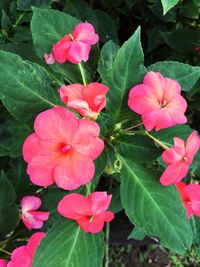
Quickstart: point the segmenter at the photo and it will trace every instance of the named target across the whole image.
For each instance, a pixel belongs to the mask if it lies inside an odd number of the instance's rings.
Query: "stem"
[[[135,125],[128,128],[124,129],[124,131],[130,130],[142,125],[143,125],[142,121],[141,123],[139,123]]]
[[[105,236],[106,234],[105,241],[105,267],[109,267],[109,244],[110,228],[110,223],[106,223],[106,229]]]
[[[81,61],[78,65],[80,70],[83,82],[84,85],[87,85],[87,81],[85,76],[84,69],[82,65],[82,63]]]
[[[1,248],[0,247],[0,252],[2,252],[10,256],[11,256],[11,253],[6,250],[5,250]]]
[[[169,149],[169,147],[168,147],[161,142],[149,133],[150,132],[145,131],[145,134],[149,137],[157,144],[160,146],[165,150]]]
[[[91,192],[90,187],[90,183],[86,184],[86,194],[87,196],[90,195]]]

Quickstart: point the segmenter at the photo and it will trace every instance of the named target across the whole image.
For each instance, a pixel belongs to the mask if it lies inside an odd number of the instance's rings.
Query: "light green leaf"
[[[177,3],[181,1],[179,0],[161,0],[161,1],[163,8],[163,15],[164,15],[172,8],[176,5],[179,4]]]
[[[134,227],[134,228],[128,237],[128,239],[130,239],[143,240],[145,238],[146,234],[145,232],[138,227]]]
[[[166,77],[176,80],[181,86],[183,91],[190,91],[196,83],[200,77],[200,67],[194,67],[187,64],[179,63],[181,62],[169,61],[166,61],[162,62],[158,62],[148,67],[148,71],[152,71],[159,72],[165,76]]]
[[[40,58],[44,60],[44,53],[50,53],[53,46],[55,44],[65,35],[72,32],[74,28],[81,21],[71,16],[56,10],[33,8],[33,16],[31,22],[31,28],[33,39],[34,46],[37,53]],[[66,79],[72,82],[82,82],[82,81],[78,64],[71,64],[69,61],[63,64],[59,64],[55,62],[54,64],[46,66],[57,72],[63,74]],[[89,81],[89,74],[84,66],[86,75]]]
[[[61,223],[56,224],[47,234],[40,244],[37,250],[32,267],[53,267],[57,266],[62,267],[101,267],[103,259],[103,233],[96,234],[92,234],[83,232],[74,221],[66,220]]]
[[[115,121],[118,121],[128,117],[129,118],[134,113],[130,111],[127,105],[128,97],[128,93],[131,88],[136,84],[141,82],[146,72],[146,69],[143,64],[144,62],[144,57],[141,45],[140,38],[140,26],[128,41],[125,42],[123,46],[119,49],[118,53],[112,66],[112,68],[108,75],[103,79],[103,83],[105,83],[110,89],[107,96],[107,112],[112,116]]]
[[[58,93],[51,88],[52,81],[49,77],[45,69],[39,65],[27,61],[23,61],[19,56],[5,51],[0,51],[0,76],[1,82],[0,93],[0,97],[3,103],[8,110],[15,118],[28,122],[32,122],[33,118],[40,112],[46,109],[54,107],[55,105],[59,105],[60,102]]]
[[[14,204],[15,198],[15,192],[13,187],[9,180],[7,178],[4,172],[2,170],[0,178],[0,237],[3,237],[10,233],[13,229],[14,230],[17,225],[19,218],[19,213],[18,208],[16,204]]]
[[[177,191],[174,186],[163,187],[159,182],[159,173],[156,173],[149,169],[139,164],[136,164],[131,160],[124,157],[120,157],[124,166],[121,171],[121,194],[122,204],[131,222],[137,227],[138,227],[148,235],[160,238],[161,245],[168,248],[173,251],[179,253],[183,253],[192,244],[192,233],[187,216],[178,192]]]

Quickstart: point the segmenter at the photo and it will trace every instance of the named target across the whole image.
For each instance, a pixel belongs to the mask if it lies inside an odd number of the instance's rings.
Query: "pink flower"
[[[184,114],[187,108],[187,104],[184,98],[180,95],[181,89],[180,85],[176,81],[169,78],[164,78],[160,73],[156,73],[151,71],[146,74],[143,81],[143,84],[137,85],[130,90],[128,102],[128,106],[134,111],[142,115],[142,120],[145,127],[147,131],[151,131],[154,127],[156,131],[173,126],[177,124],[183,124],[187,122],[187,119]]]
[[[27,171],[32,182],[40,186],[49,186],[55,183],[60,187],[67,190],[73,190],[84,184],[88,183],[93,178],[95,170],[95,166],[93,160],[97,158],[102,152],[104,148],[104,142],[98,137],[100,129],[96,122],[83,119],[79,119],[71,112],[65,108],[59,107],[55,107],[39,114],[36,118],[34,125],[35,133],[31,134],[25,141],[23,147],[23,156],[28,165]]]
[[[181,196],[184,206],[185,206],[188,218],[190,219],[193,214],[199,217],[200,217],[200,185],[198,184],[192,184],[186,185],[185,183],[181,182],[180,182],[175,185],[177,188]]]
[[[7,261],[4,259],[0,259],[0,267],[7,267]]]
[[[108,91],[108,87],[100,83],[91,83],[85,86],[80,84],[73,84],[65,86],[62,86],[59,90],[60,96],[63,102],[69,107],[74,109],[81,115],[87,118],[92,118],[96,119],[98,115],[99,112],[105,107],[106,103],[106,95]]]
[[[192,133],[187,140],[186,145],[184,141],[184,140],[181,139],[177,137],[174,138],[174,144],[175,145],[163,152],[162,156],[163,160],[168,166],[162,175],[160,179],[161,184],[164,185],[169,185],[172,183],[176,183],[178,182],[187,175],[188,169],[192,162],[195,155],[198,151],[200,147],[200,139],[197,134],[197,130]]]
[[[7,267],[31,267],[35,252],[42,239],[44,238],[45,234],[46,233],[40,232],[36,233],[34,233],[29,239],[27,245],[21,246],[16,249],[12,252],[11,259],[12,260],[8,263]]]
[[[42,203],[39,197],[31,196],[26,196],[21,199],[22,216],[22,220],[24,224],[29,230],[34,229],[39,229],[43,227],[44,221],[48,220],[50,213],[50,212],[35,211],[41,206]]]
[[[64,196],[62,200],[58,203],[58,211],[62,216],[76,221],[79,225],[83,231],[87,232],[96,233],[100,232],[103,228],[105,222],[110,222],[114,218],[114,214],[109,211],[105,211],[108,209],[112,196],[107,194],[107,192],[95,192],[86,197],[80,194],[75,193]]]
[[[56,61],[61,64],[67,61],[71,62],[73,64],[77,64],[81,62],[82,61],[86,62],[88,59],[91,46],[97,43],[99,39],[99,37],[95,32],[94,27],[89,23],[81,23],[76,26],[71,34],[66,35],[53,46],[51,54],[44,54],[44,58],[45,58],[47,64],[53,64],[55,60]]]

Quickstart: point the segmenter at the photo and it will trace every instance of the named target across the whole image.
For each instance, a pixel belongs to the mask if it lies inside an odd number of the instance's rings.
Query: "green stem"
[[[105,239],[105,267],[109,267],[109,244],[110,228],[110,223],[106,223]]]
[[[84,85],[87,85],[87,81],[85,75],[84,69],[82,65],[82,63],[81,61],[78,65],[80,70],[83,82]]]
[[[168,147],[161,142],[149,133],[150,132],[145,131],[145,134],[150,138],[157,144],[163,148],[165,150],[169,149],[169,147]]]
[[[11,253],[6,250],[5,250],[1,248],[0,247],[0,252],[2,252],[10,256],[11,256]]]
[[[142,121],[141,123],[139,123],[135,125],[125,129],[122,130],[124,131],[131,130],[142,125],[143,125]]]
[[[91,192],[90,187],[90,183],[89,183],[87,184],[86,185],[86,195],[89,196]]]

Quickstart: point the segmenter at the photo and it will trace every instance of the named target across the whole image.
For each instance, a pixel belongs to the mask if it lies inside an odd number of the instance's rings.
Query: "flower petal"
[[[89,45],[98,43],[99,37],[96,33],[95,35],[95,30],[92,24],[85,22],[87,23],[81,23],[77,25],[74,29],[73,33],[72,34],[75,39],[80,41],[84,43],[91,44]]]
[[[165,186],[169,185],[173,183],[177,183],[187,175],[188,170],[188,166],[185,162],[181,161],[182,162],[176,162],[168,166],[163,173],[160,179],[160,183]]]
[[[72,141],[72,145],[77,151],[83,155],[87,156],[93,160],[97,158],[102,152],[104,148],[104,142],[99,138],[98,137],[100,130],[99,126],[96,122],[83,119],[79,120],[79,126],[77,131]]]
[[[48,186],[53,184],[54,183],[53,174],[56,163],[54,160],[47,158],[49,157],[38,156],[36,157],[34,157],[29,163],[27,168],[27,172],[30,176],[30,180],[35,184],[41,186]]]
[[[90,202],[87,197],[84,196],[80,194],[74,193],[73,193],[63,197],[61,201],[59,202],[58,207],[57,209],[60,214],[64,217],[75,220],[82,217],[82,216],[86,216],[91,215],[91,207]]]
[[[60,87],[59,91],[61,99],[67,106],[69,101],[70,103],[73,100],[83,100],[83,92],[84,86],[80,84],[72,84],[65,86],[65,85]]]
[[[76,151],[71,151],[66,157],[66,158],[59,162],[55,169],[54,174],[55,183],[60,187],[66,190],[72,190],[78,188],[78,187],[87,183],[93,178],[95,170],[95,167],[93,161],[87,156],[85,156]]]
[[[50,109],[43,112],[39,114],[36,118],[34,125],[35,131],[39,138],[45,141],[56,143],[58,143],[65,142],[70,143],[72,138],[76,131],[78,126],[78,120],[73,113],[69,111],[65,108],[60,107],[56,107],[51,109]]]
[[[36,210],[40,207],[42,203],[40,198],[39,197],[31,196],[26,196],[22,198],[21,202],[22,212],[24,212]]]
[[[57,62],[61,64],[65,62],[67,60],[68,56],[68,50],[70,49],[72,42],[69,36],[70,35],[66,35],[53,46],[52,51],[53,56]]]
[[[82,61],[86,62],[87,61],[88,61],[90,49],[91,49],[91,46],[87,44],[83,43],[79,41],[74,40],[71,46],[68,51],[67,60],[71,62],[73,64],[78,64]]]
[[[43,232],[37,232],[33,234],[29,239],[27,245],[27,247],[32,258],[32,260],[34,255],[36,251],[36,250],[39,245],[41,241],[45,236],[46,234]]]
[[[186,142],[186,154],[187,152],[186,158],[188,154],[189,157],[193,157],[198,151],[200,147],[200,139],[198,135],[197,136],[197,131],[193,131],[190,135]]]
[[[107,210],[109,206],[111,201],[112,195],[107,196],[107,192],[93,192],[95,193],[91,193],[88,198],[89,198],[90,202],[91,202],[92,214],[95,215],[103,213]]]
[[[91,110],[99,113],[105,106],[106,102],[106,95],[109,90],[107,86],[103,85],[104,84],[93,82],[95,83],[91,83],[84,87],[83,93],[83,97],[87,102]]]

